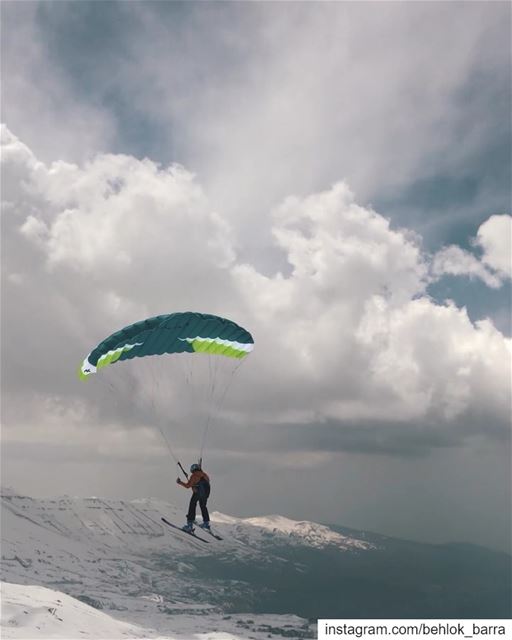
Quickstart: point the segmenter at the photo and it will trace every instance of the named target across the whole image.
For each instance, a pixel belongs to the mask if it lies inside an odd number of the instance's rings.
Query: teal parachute
[[[80,369],[79,375],[83,380],[99,369],[117,362],[138,357],[185,353],[203,353],[241,359],[253,350],[254,340],[249,332],[232,321],[218,316],[193,312],[180,312],[153,317],[130,325],[111,335],[98,344],[84,360]]]
[[[209,425],[220,411],[234,375],[245,358],[254,348],[254,340],[248,331],[231,320],[219,316],[194,312],[177,312],[146,319],[127,326],[104,339],[84,359],[79,370],[79,377],[84,380],[100,370],[123,361],[132,360],[132,366],[125,365],[112,368],[110,379],[106,372],[97,377],[108,396],[123,396],[123,407],[128,400],[134,409],[140,403],[151,411],[151,420],[159,429],[172,456],[182,468],[170,445],[175,435],[173,424],[181,424],[183,419],[202,431],[199,458],[201,462]],[[186,395],[189,395],[186,416],[178,416],[175,411],[187,404]],[[131,385],[122,391],[123,379]],[[182,388],[178,388],[181,374]],[[164,408],[166,402],[172,405]],[[144,360],[138,364],[137,359]]]

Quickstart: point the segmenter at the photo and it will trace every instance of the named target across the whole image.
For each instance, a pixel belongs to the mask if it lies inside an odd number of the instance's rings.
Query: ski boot
[[[185,532],[189,533],[193,533],[194,531],[194,527],[192,522],[189,522],[181,528]]]
[[[203,523],[199,524],[199,527],[206,530],[210,531],[210,522],[208,521],[204,521]]]

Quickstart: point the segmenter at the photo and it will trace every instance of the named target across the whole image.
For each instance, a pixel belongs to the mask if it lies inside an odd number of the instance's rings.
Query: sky
[[[432,542],[468,541],[510,551],[511,531],[511,118],[510,4],[498,2],[386,2],[318,3],[284,2],[6,2],[2,4],[2,483],[34,496],[62,494],[132,497],[156,496],[186,506],[188,496],[175,484],[176,466],[161,439],[164,431],[175,455],[187,465],[195,461],[202,432],[203,408],[213,365],[223,385],[232,379],[230,366],[196,358],[192,396],[185,362],[119,363],[86,384],[75,376],[81,360],[107,335],[135,321],[163,313],[191,310],[227,316],[252,331],[256,348],[234,375],[222,407],[214,407],[203,460],[213,480],[212,508],[241,517],[274,513]]]

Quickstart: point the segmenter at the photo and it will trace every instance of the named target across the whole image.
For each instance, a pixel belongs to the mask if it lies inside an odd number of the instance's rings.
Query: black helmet
[[[200,465],[197,463],[193,463],[190,468],[190,472],[192,473],[196,471],[201,469]]]

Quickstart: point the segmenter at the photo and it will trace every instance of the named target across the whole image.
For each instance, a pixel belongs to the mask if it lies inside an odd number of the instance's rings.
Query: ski
[[[210,541],[206,540],[202,537],[198,536],[193,532],[189,532],[184,530],[180,527],[170,522],[163,517],[161,517],[161,519],[164,523],[173,528],[184,533],[193,537],[209,545]]]
[[[218,535],[211,531],[211,530],[200,527],[202,530],[206,532],[214,538],[220,541],[224,540],[223,539],[222,537]]]

